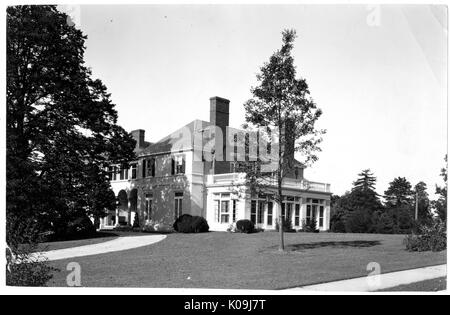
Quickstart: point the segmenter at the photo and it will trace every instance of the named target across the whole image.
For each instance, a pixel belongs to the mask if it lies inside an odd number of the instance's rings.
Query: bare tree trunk
[[[284,144],[282,144],[281,135],[281,129],[282,127],[280,123],[279,126],[279,137],[280,141],[279,145],[278,156],[279,160],[278,160],[277,183],[278,188],[279,206],[279,214],[278,218],[279,224],[279,234],[280,238],[279,251],[284,251],[285,247],[284,243],[283,218],[282,214],[283,196],[282,190],[283,172],[283,152]],[[281,121],[281,117],[279,112],[279,121]]]

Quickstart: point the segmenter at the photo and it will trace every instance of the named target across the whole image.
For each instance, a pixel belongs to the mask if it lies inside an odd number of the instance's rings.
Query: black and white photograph
[[[6,103],[1,112],[1,223],[6,253],[1,291],[7,294],[44,294],[101,294],[101,289],[148,294],[180,295],[172,311],[263,311],[272,306],[269,295],[341,294],[354,295],[447,294],[448,17],[448,8],[444,3],[390,4],[309,4],[293,1],[285,4],[205,2],[68,4],[16,3],[10,1],[4,4],[3,56]],[[182,294],[219,295],[247,294],[247,298],[225,301],[184,298]],[[268,295],[265,299],[251,299],[251,295]]]

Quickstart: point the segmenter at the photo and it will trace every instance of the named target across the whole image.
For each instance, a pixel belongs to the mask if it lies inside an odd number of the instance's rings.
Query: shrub
[[[129,232],[133,231],[133,227],[128,225],[121,225],[114,227],[113,231],[125,232]]]
[[[232,225],[231,223],[227,229],[227,232],[235,233],[237,231],[236,226],[235,222],[234,224],[233,222]]]
[[[40,251],[38,243],[41,241],[38,225],[30,218],[16,217],[7,212],[7,247],[6,254],[7,258],[6,279],[6,285],[11,286],[45,286],[49,280],[53,278],[53,272],[58,270],[49,266],[45,258],[39,255],[33,253]]]
[[[192,219],[191,228],[193,233],[201,233],[208,232],[209,230],[209,226],[206,219],[200,216],[193,216]]]
[[[428,226],[424,226],[420,227],[420,234],[416,235],[412,234],[405,237],[404,243],[408,251],[416,251],[420,252],[427,251],[431,251],[436,252],[445,250],[447,245],[446,228],[444,224],[438,222]]]
[[[133,228],[139,228],[140,226],[139,215],[136,211],[133,223]]]
[[[302,222],[302,229],[299,231],[303,232],[314,233],[318,233],[320,232],[318,228],[317,230],[317,221],[314,217],[309,220],[303,219]]]
[[[345,217],[345,227],[347,233],[369,233],[371,229],[372,225],[372,215],[370,210],[364,209],[358,209],[348,213]]]
[[[152,233],[150,232],[167,233],[172,233],[174,230],[172,225],[165,224],[164,222],[161,222],[150,220],[151,221],[147,221],[140,231],[145,232]]]
[[[344,224],[343,220],[337,220],[333,222],[331,226],[331,231],[335,233],[344,233],[346,232],[345,227],[345,222]]]
[[[7,286],[26,286],[35,287],[46,286],[47,282],[53,278],[52,272],[56,271],[58,270],[50,266],[42,255],[36,255],[30,252],[30,247],[20,253],[15,253],[14,255],[17,262],[10,262],[6,274],[6,282]]]
[[[289,219],[283,219],[283,231],[286,232],[295,232],[295,229],[293,229],[292,224],[292,223],[291,219],[287,218]],[[275,223],[275,227],[276,231],[279,231],[279,220],[277,219]]]
[[[173,225],[174,230],[181,233],[199,233],[208,232],[209,230],[209,226],[207,222],[203,217],[197,216],[192,216],[188,214],[183,214],[177,219]]]
[[[62,235],[60,234],[55,236],[61,239],[72,239],[89,237],[95,234],[96,230],[94,225],[90,219],[90,218],[86,216],[82,216],[73,220],[68,223],[66,228]]]
[[[236,222],[236,229],[238,232],[245,233],[254,233],[255,231],[255,226],[253,222],[247,219],[243,219],[245,220],[240,220]]]

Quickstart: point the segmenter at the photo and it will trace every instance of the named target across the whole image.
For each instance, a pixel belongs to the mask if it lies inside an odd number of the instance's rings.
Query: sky
[[[256,75],[260,68],[281,45],[281,31],[286,28],[295,29],[298,35],[293,53],[298,76],[307,79],[312,97],[324,112],[316,127],[327,129],[318,162],[304,172],[308,180],[330,183],[334,194],[342,194],[350,189],[358,174],[364,169],[370,168],[377,178],[377,192],[382,195],[394,177],[405,177],[414,185],[420,181],[425,181],[433,198],[435,184],[442,184],[440,173],[447,150],[447,11],[445,6],[414,5],[378,6],[354,5],[173,5],[89,6],[61,8],[74,14],[77,25],[87,36],[85,58],[86,64],[92,68],[93,76],[102,80],[108,88],[119,115],[118,123],[127,130],[146,129],[146,141],[156,141],[195,119],[209,120],[209,97],[218,96],[230,99],[230,125],[237,128],[244,123],[244,102],[252,97],[250,90],[256,83]]]

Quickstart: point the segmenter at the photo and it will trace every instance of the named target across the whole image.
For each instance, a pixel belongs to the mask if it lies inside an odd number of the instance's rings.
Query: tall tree
[[[351,192],[344,197],[341,203],[345,210],[345,216],[342,217],[345,222],[345,228],[347,232],[358,233],[365,233],[372,232],[372,224],[373,226],[372,218],[375,212],[383,208],[375,188],[376,182],[376,178],[369,168],[359,173],[357,178],[353,185]]]
[[[57,226],[66,224],[69,220],[88,214],[103,216],[104,210],[113,208],[113,203],[101,197],[111,194],[106,172],[106,165],[122,163],[134,158],[134,139],[117,124],[117,113],[105,86],[100,80],[92,78],[91,70],[84,64],[85,36],[70,23],[66,14],[59,12],[55,6],[15,6],[7,8],[7,198],[8,230],[14,229],[18,218],[37,223],[41,230],[53,229]]]
[[[401,177],[397,177],[390,183],[388,188],[385,192],[385,198],[387,202],[388,206],[399,206],[403,205],[412,206],[414,198],[414,191],[412,190],[412,186],[410,182],[405,179],[407,178]]]
[[[443,187],[436,185],[436,194],[439,196],[437,200],[433,202],[433,208],[435,209],[439,219],[443,222],[446,223],[447,217],[447,181],[448,173],[447,154],[444,159],[445,161],[445,167],[441,169],[441,176],[444,182],[444,186]]]
[[[352,191],[360,190],[361,191],[371,191],[375,192],[376,178],[370,170],[371,169],[365,169],[367,170],[363,170],[360,174],[357,175],[359,176],[357,180],[353,183],[353,186]]]
[[[381,206],[380,200],[378,195],[375,189],[376,182],[376,178],[369,168],[359,173],[357,179],[354,183],[350,195],[349,205],[351,208],[351,210],[363,209],[367,210],[372,211],[378,210]]]
[[[282,35],[282,47],[271,56],[268,62],[261,67],[260,72],[257,76],[258,85],[251,90],[253,97],[244,104],[246,121],[252,125],[261,128],[267,128],[278,133],[279,137],[279,144],[275,152],[277,164],[272,171],[263,171],[260,165],[253,165],[259,163],[263,164],[267,162],[263,160],[254,162],[252,167],[246,169],[247,179],[251,186],[260,188],[270,186],[269,182],[275,182],[276,189],[272,191],[271,197],[278,205],[278,221],[282,227],[283,219],[281,210],[283,199],[283,180],[290,175],[297,162],[293,156],[296,151],[302,156],[304,164],[310,164],[318,159],[317,153],[320,149],[319,145],[322,140],[321,136],[325,131],[316,129],[315,124],[323,112],[318,108],[310,96],[310,92],[306,80],[302,78],[296,78],[297,73],[292,52],[294,41],[296,37],[296,30],[283,30]],[[284,250],[284,243],[283,228],[280,228],[280,250]]]
[[[432,220],[432,216],[429,197],[427,190],[427,184],[422,181],[418,183],[417,183],[414,188],[414,193],[416,197],[414,202],[417,207],[418,211],[418,219],[420,223],[426,223],[431,221]]]

